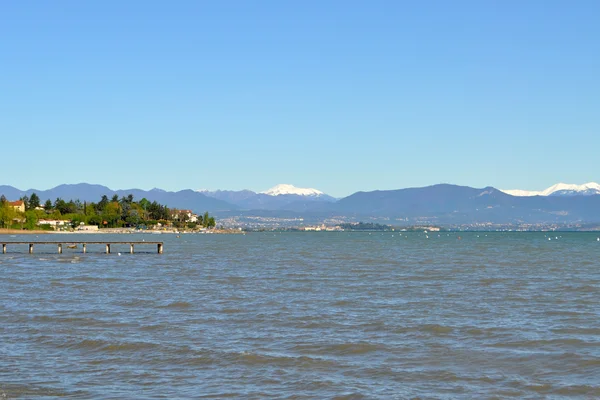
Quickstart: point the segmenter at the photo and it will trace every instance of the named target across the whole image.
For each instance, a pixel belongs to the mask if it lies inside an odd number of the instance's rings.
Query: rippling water
[[[407,233],[256,233],[244,235],[203,235],[55,236],[43,237],[50,240],[165,240],[165,253],[128,254],[128,246],[118,247],[109,255],[102,254],[102,246],[88,246],[88,254],[67,248],[60,256],[54,246],[36,246],[34,255],[27,254],[27,247],[8,246],[8,253],[0,256],[0,398],[323,398],[533,398],[600,398],[600,243],[594,233],[473,233],[467,234]],[[9,240],[32,240],[30,235]]]

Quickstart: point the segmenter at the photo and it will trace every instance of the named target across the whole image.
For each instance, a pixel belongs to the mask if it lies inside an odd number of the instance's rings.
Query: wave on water
[[[399,327],[393,330],[396,333],[404,334],[409,333],[426,333],[436,335],[448,335],[454,331],[453,327],[436,324],[424,324],[420,325],[405,327]]]
[[[177,302],[172,302],[166,305],[162,306],[162,308],[184,309],[193,307],[193,304],[189,302],[183,301],[175,301]]]
[[[443,335],[448,334],[453,332],[453,328],[449,326],[447,326],[436,324],[424,324],[426,325],[421,325],[419,328],[420,331],[425,332],[432,333],[438,335]]]
[[[338,364],[336,362],[329,360],[316,357],[302,356],[293,356],[277,355],[263,354],[247,351],[236,353],[231,353],[227,356],[231,361],[254,365],[267,365],[281,367],[297,367],[315,369],[331,367]]]
[[[559,349],[565,347],[572,347],[574,346],[579,348],[584,347],[600,347],[600,342],[594,341],[590,341],[574,338],[559,338],[555,339],[548,339],[544,340],[540,339],[536,340],[528,340],[505,342],[492,344],[493,347],[529,348],[534,349]]]
[[[344,355],[358,355],[381,351],[386,351],[386,345],[375,343],[359,342],[357,343],[322,344],[302,344],[294,346],[293,350],[300,353],[317,354]]]
[[[0,386],[0,399],[7,400],[21,398],[25,399],[42,398],[60,398],[64,397],[81,398],[85,398],[89,397],[89,394],[83,390],[67,391],[60,389],[34,383],[28,384],[22,384],[2,383]]]
[[[96,352],[127,352],[146,351],[156,349],[161,346],[153,343],[135,341],[137,342],[115,342],[99,339],[85,339],[80,341],[63,343],[59,347],[63,348],[83,350],[88,350]]]

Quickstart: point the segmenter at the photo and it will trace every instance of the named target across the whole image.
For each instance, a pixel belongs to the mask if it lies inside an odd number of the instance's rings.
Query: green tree
[[[88,217],[88,223],[89,225],[93,225],[100,226],[103,220],[102,220],[101,216],[97,215],[93,215]]]
[[[66,203],[63,199],[59,198],[58,198],[54,201],[53,208],[53,209],[58,210],[62,214],[64,213],[60,210],[62,209],[63,211],[66,207]]]
[[[53,210],[53,205],[50,199],[49,199],[47,200],[46,201],[44,207],[47,213]]]
[[[142,211],[141,214],[140,214],[143,220],[147,220],[148,218],[148,208],[151,203],[145,198],[142,198],[138,203],[139,206]]]
[[[51,219],[58,220],[62,218],[62,214],[58,210],[54,209],[49,215],[49,219]]]
[[[100,201],[97,205],[96,209],[98,214],[101,214],[109,203],[108,197],[105,195],[103,195]]]
[[[76,203],[72,200],[71,199],[68,203],[63,200],[64,199],[58,198],[57,198],[54,204],[54,208],[64,215],[67,214],[76,213],[78,209],[78,207]]]
[[[35,193],[36,192],[32,193],[30,198],[29,199],[29,209],[34,209],[38,207],[40,207],[40,200],[37,194]]]
[[[63,214],[70,214],[77,213],[81,207],[78,199],[77,201],[70,200],[68,203],[67,201],[64,211],[62,209],[61,212]]]
[[[128,226],[136,226],[140,223],[140,219],[138,211],[134,209],[131,209],[125,219],[125,224]]]
[[[25,229],[30,230],[34,230],[37,226],[39,219],[37,214],[34,209],[31,210],[26,212],[25,215]]]
[[[111,202],[106,206],[105,210],[102,214],[102,219],[108,222],[108,227],[118,227],[121,219],[121,208],[118,202]]]
[[[123,196],[120,201],[123,205],[125,203],[128,204],[132,204],[133,202],[134,196],[131,194],[127,195],[129,196]]]
[[[23,201],[25,207],[25,211],[28,211],[29,209],[29,200],[28,196],[24,195],[26,196],[21,197],[20,200]]]
[[[17,219],[17,213],[15,209],[5,201],[0,203],[0,223],[3,228],[9,228],[16,217]]]
[[[214,228],[216,226],[216,222],[214,218],[215,217],[209,217],[209,219],[207,225],[208,228]]]

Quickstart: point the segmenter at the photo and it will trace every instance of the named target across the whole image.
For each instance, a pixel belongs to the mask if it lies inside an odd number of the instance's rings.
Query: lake
[[[56,246],[36,246],[34,255],[27,254],[27,246],[10,246],[0,257],[0,398],[93,398],[112,399],[135,398],[307,398],[365,399],[544,398],[600,398],[600,233],[539,232],[535,233],[427,233],[374,232],[268,233],[229,235],[194,234],[172,235],[60,235],[1,237],[3,241],[58,240],[165,240],[165,253],[156,255],[156,246],[136,246],[137,255],[128,254],[129,246],[114,246],[109,256],[101,245],[88,245],[88,253],[65,247],[63,255],[56,254]]]

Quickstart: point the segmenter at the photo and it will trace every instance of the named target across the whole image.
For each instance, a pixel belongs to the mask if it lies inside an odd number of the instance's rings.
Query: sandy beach
[[[8,229],[0,229],[0,235],[17,235],[15,234],[24,235],[30,235],[35,234],[33,235],[46,234],[52,234],[57,232],[52,231],[36,230],[31,231],[31,230]]]

